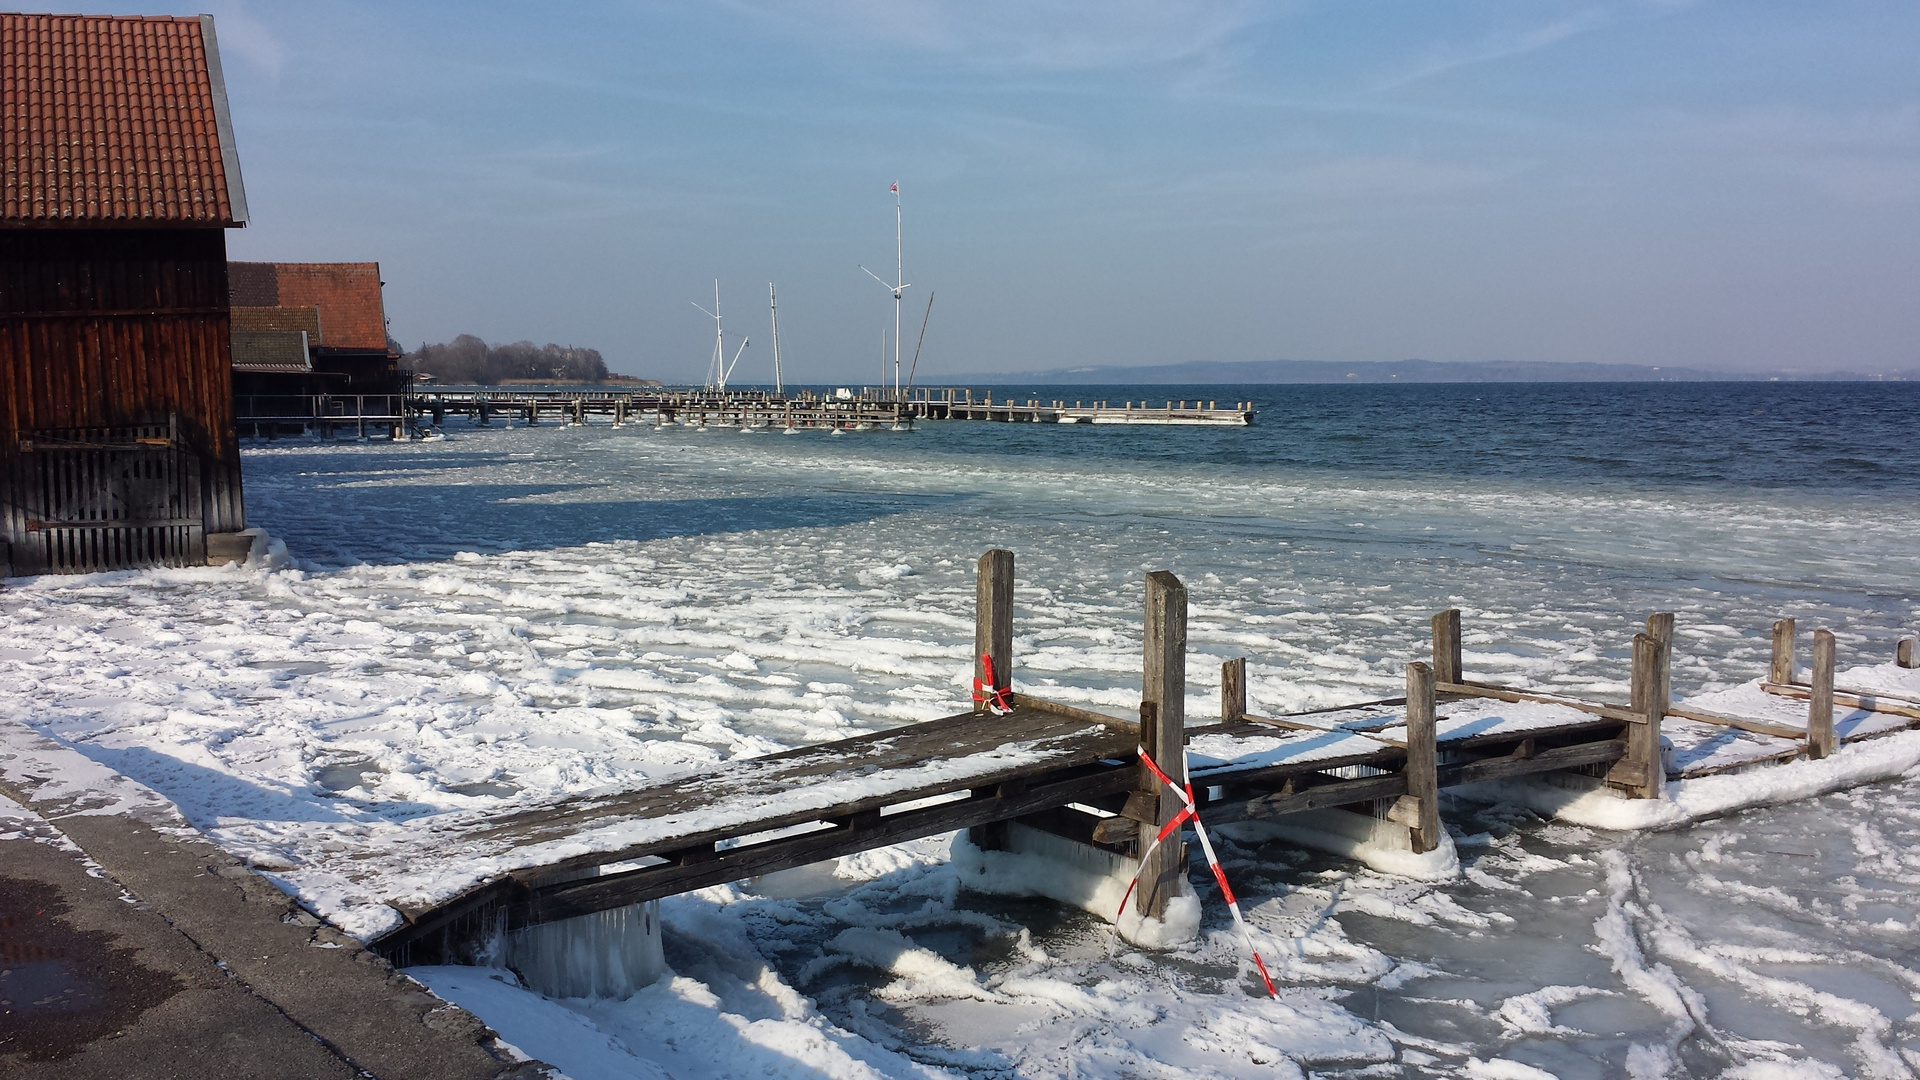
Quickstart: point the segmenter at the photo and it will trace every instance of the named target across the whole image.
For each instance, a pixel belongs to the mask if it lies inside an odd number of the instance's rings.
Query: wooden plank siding
[[[100,438],[83,432],[122,431],[170,425],[180,446],[198,466],[203,533],[238,531],[246,527],[237,439],[233,427],[225,234],[210,228],[101,229],[0,227],[0,541],[15,550],[28,546],[29,507],[44,502],[30,477],[43,471],[26,463],[35,438]]]

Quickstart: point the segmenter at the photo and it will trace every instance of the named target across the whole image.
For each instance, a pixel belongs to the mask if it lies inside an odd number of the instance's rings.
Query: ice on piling
[[[1007,850],[982,850],[962,832],[956,835],[951,848],[951,858],[964,886],[989,894],[1044,897],[1077,907],[1112,923],[1123,940],[1144,948],[1169,949],[1193,940],[1198,936],[1201,916],[1200,902],[1185,874],[1176,875],[1178,893],[1168,899],[1165,915],[1155,919],[1142,914],[1137,902],[1129,901],[1125,913],[1119,909],[1138,868],[1137,860],[1010,821],[1007,827]]]

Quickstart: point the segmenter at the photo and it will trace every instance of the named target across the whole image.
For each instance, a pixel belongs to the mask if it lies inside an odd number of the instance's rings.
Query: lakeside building
[[[0,14],[0,364],[0,573],[84,572],[137,566],[202,564],[244,549],[245,512],[231,389],[226,229],[245,227],[248,216],[212,18]]]
[[[262,435],[301,431],[327,415],[361,415],[366,397],[382,399],[376,410],[383,415],[399,411],[389,400],[404,397],[411,388],[410,375],[399,366],[400,354],[388,341],[379,263],[300,263],[232,262],[228,267],[232,328],[232,382],[237,424],[243,433]]]

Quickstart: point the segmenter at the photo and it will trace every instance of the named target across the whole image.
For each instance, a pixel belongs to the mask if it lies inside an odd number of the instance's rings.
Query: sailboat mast
[[[900,338],[902,303],[901,291],[904,286],[903,259],[902,224],[900,196],[897,183],[893,185],[896,198],[896,281],[897,285],[894,294],[896,305],[896,314],[894,332],[894,398],[898,400],[900,393]],[[881,378],[884,384],[884,367]]]
[[[713,375],[708,385],[724,392],[724,377],[723,373],[724,357],[719,283],[715,278],[715,305],[714,314],[716,325],[716,338],[713,362]]]
[[[772,325],[772,342],[774,371],[776,379],[776,396],[783,396],[783,388],[777,316],[777,299],[775,293],[774,283],[769,282],[770,314]]]

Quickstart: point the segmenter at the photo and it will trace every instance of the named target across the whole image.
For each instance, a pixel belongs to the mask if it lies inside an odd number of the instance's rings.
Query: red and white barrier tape
[[[982,654],[980,658],[985,676],[985,683],[978,677],[973,678],[973,700],[976,704],[984,702],[994,715],[1005,715],[1013,711],[1013,705],[1006,699],[1011,687],[997,687],[990,655]]]
[[[1185,821],[1191,819],[1209,867],[1228,906],[1245,945],[1270,995],[1277,998],[1277,990],[1252,939],[1251,933],[1200,818],[1190,784],[1176,784],[1154,761],[1143,745],[1137,750],[1141,761],[1160,781],[1182,799],[1183,807],[1159,832],[1141,856],[1139,867],[1144,868],[1148,859],[1163,841],[1178,832]],[[1124,895],[1118,912],[1122,915],[1130,898],[1139,882],[1139,869]],[[1183,773],[1187,772],[1184,746],[1182,752]]]

